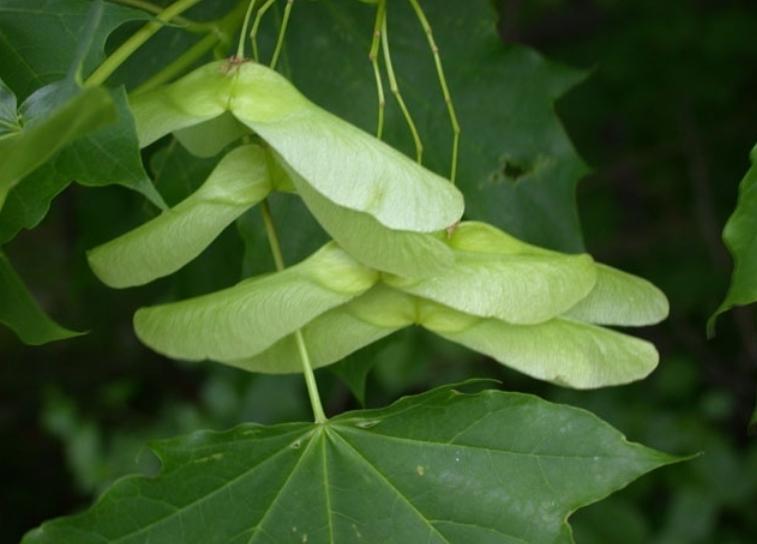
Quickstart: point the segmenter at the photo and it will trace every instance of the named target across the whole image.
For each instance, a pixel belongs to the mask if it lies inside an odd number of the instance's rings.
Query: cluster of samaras
[[[595,262],[589,255],[568,255],[529,245],[490,225],[461,219],[464,208],[463,195],[450,183],[379,140],[311,103],[278,73],[257,63],[220,61],[204,66],[174,83],[133,97],[131,104],[142,147],[172,133],[193,155],[212,156],[229,149],[202,186],[184,201],[136,229],[90,252],[92,270],[109,286],[122,287],[141,284],[172,273],[199,255],[230,223],[275,191],[296,193],[333,240],[310,257],[283,271],[242,281],[233,287],[192,299],[138,310],[134,322],[138,337],[150,347],[173,358],[189,360],[210,359],[254,371],[276,373],[300,371],[294,334],[299,330],[307,343],[313,367],[325,366],[406,326],[418,325],[534,377],[573,387],[586,388],[629,382],[646,376],[656,365],[659,357],[650,343],[602,326],[639,326],[657,322],[667,316],[667,301],[661,292],[645,280]]]

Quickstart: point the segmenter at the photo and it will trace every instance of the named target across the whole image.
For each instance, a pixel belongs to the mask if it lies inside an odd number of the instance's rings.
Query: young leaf
[[[372,286],[378,279],[378,273],[361,266],[331,242],[306,260],[281,272],[244,281],[230,288],[203,296],[174,303],[139,310],[134,316],[134,325],[138,337],[151,348],[170,357],[196,361],[208,358],[223,361],[240,359],[252,356],[266,349],[278,340],[302,327],[319,315],[352,299]]]
[[[734,259],[734,268],[731,279],[731,284],[725,298],[708,323],[708,331],[713,334],[717,317],[735,306],[746,305],[757,301],[757,252],[757,145],[752,149],[750,157],[752,165],[740,184],[738,202],[736,208],[726,224],[723,233],[723,238]]]
[[[602,264],[596,264],[597,279],[596,284],[590,294],[565,313],[565,317],[586,322],[604,325],[633,326],[641,326],[655,324],[665,319],[669,312],[669,305],[666,297],[661,291],[647,280]]]
[[[206,122],[229,111],[240,121],[258,134],[304,179],[319,193],[339,206],[370,214],[383,225],[392,229],[425,232],[441,230],[456,222],[463,213],[463,199],[459,191],[445,180],[420,166],[386,144],[323,110],[306,99],[285,79],[277,73],[259,64],[247,62],[241,64],[220,61],[201,67],[173,84],[135,96],[130,103],[136,119],[141,144],[145,146],[166,134]]]
[[[0,155],[6,159],[0,172],[0,208],[2,208],[7,193],[25,176],[44,163],[59,150],[77,138],[88,132],[100,127],[112,120],[115,113],[112,101],[108,93],[100,88],[86,88],[60,106],[50,110],[51,96],[59,90],[60,86],[52,86],[42,89],[25,102],[29,116],[24,118],[24,129],[0,139]]]
[[[69,330],[62,327],[53,321],[41,310],[4,253],[0,250],[0,322],[13,330],[24,343],[30,345],[38,345],[81,335],[82,333]]]
[[[202,431],[157,443],[152,447],[164,466],[157,478],[131,477],[115,483],[88,512],[48,522],[26,535],[22,544],[120,542],[246,543],[279,542],[330,544],[362,542],[388,542],[568,544],[573,541],[567,519],[574,511],[603,498],[651,470],[682,459],[629,442],[616,430],[585,410],[546,402],[534,396],[488,390],[472,394],[460,393],[460,386],[445,386],[414,397],[405,397],[387,408],[342,414],[323,424],[296,423],[268,427],[249,423],[225,432]]]
[[[91,268],[102,281],[111,287],[120,288],[143,284],[174,272],[199,255],[227,226],[248,209],[264,198],[271,189],[264,151],[257,145],[247,145],[235,149],[222,159],[202,186],[179,204],[139,227],[89,252],[88,257]]]

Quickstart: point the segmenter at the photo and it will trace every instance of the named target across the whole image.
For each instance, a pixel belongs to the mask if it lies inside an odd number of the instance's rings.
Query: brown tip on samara
[[[456,222],[446,228],[447,238],[450,239],[460,224],[460,221],[456,221]]]

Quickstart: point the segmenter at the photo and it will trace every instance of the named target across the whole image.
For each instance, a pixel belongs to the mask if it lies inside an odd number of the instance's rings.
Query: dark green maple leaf
[[[417,396],[404,398],[387,408],[341,414],[324,424],[295,423],[270,426],[247,424],[226,432],[202,432],[157,443],[154,448],[164,467],[156,478],[129,477],[117,482],[88,512],[46,523],[26,536],[23,544],[56,543],[148,542],[217,543],[346,543],[365,542],[494,543],[569,543],[573,540],[567,518],[574,510],[601,499],[649,471],[679,459],[629,442],[617,431],[588,412],[571,407],[552,404],[529,395],[488,390],[472,394],[460,393],[461,386],[445,386]]]
[[[53,321],[42,311],[4,253],[0,250],[0,322],[13,330],[24,343],[31,345],[36,345],[77,336],[81,334],[64,328]]]

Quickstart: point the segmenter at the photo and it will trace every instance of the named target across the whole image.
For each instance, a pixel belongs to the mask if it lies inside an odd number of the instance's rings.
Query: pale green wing
[[[384,278],[386,283],[409,293],[429,299],[467,313],[483,317],[494,317],[514,324],[533,324],[546,321],[566,311],[587,295],[593,289],[596,275],[593,261],[589,255],[513,255],[455,251],[455,263],[435,275],[420,280],[391,276]]]
[[[163,212],[152,220],[121,236],[90,251],[88,257],[91,268],[104,283],[116,289],[143,284],[174,272],[195,258],[231,223],[249,208],[267,196],[271,189],[265,152],[257,145],[247,145],[235,149],[222,159],[202,186],[178,205]]]
[[[261,136],[293,169],[324,197],[340,206],[369,214],[390,229],[426,232],[442,230],[460,219],[464,206],[462,194],[451,183],[421,166],[383,142],[308,101],[282,75],[259,64],[246,63],[240,66],[231,109],[237,118]]]
[[[228,111],[219,116],[195,125],[184,128],[174,132],[176,139],[191,153],[200,157],[211,157],[216,155],[228,145],[251,132],[243,125]]]
[[[319,368],[339,361],[356,351],[381,339],[400,329],[413,324],[415,319],[415,303],[414,298],[378,284],[362,295],[343,305],[333,309],[319,316],[302,328],[302,333],[306,344],[312,367]],[[294,336],[288,336],[254,357],[232,361],[223,361],[228,364],[251,371],[276,374],[283,373],[297,373],[302,371],[302,364]]]
[[[656,367],[659,357],[653,345],[646,341],[596,326],[564,319],[556,319],[537,325],[513,325],[494,319],[475,318],[436,304],[426,302],[421,305],[419,324],[443,337],[491,357],[503,364],[535,378],[561,385],[580,389],[595,388],[626,383],[644,378]]]
[[[462,194],[450,183],[379,140],[311,103],[277,72],[254,62],[236,63],[225,60],[205,65],[174,83],[133,97],[131,103],[141,144],[145,146],[168,133],[209,121],[229,111],[240,121],[259,135],[281,155],[288,164],[323,196],[340,206],[369,214],[386,227],[417,232],[431,232],[441,230],[455,223],[462,215],[464,206]],[[196,152],[209,153],[214,149],[212,145],[195,146],[197,139],[191,130],[181,136]]]
[[[306,344],[312,368],[318,368],[338,362],[354,352],[379,340],[400,329],[399,328],[381,327],[367,322],[349,313],[346,309],[349,304],[333,309],[316,318],[301,330]],[[251,358],[233,361],[222,361],[227,364],[253,372],[269,373],[273,374],[302,372],[302,363],[294,337],[290,335],[279,341],[265,351]]]
[[[668,303],[664,294],[647,280],[599,263],[592,263],[593,271],[584,270],[585,276],[576,268],[564,277],[565,283],[561,284],[557,270],[552,270],[553,274],[544,276],[545,284],[537,290],[532,300],[538,307],[540,295],[549,300],[556,295],[561,300],[561,293],[571,292],[570,285],[576,281],[574,295],[588,286],[593,287],[582,297],[576,298],[575,306],[569,305],[560,312],[573,319],[592,323],[610,325],[638,326],[656,323],[668,316]],[[457,250],[492,255],[527,255],[550,262],[555,259],[555,264],[562,259],[581,259],[581,256],[570,256],[526,243],[490,225],[477,222],[464,222],[456,230],[448,243]],[[413,290],[418,293],[461,310],[482,315],[475,311],[475,307],[466,307],[456,303],[453,299],[436,297],[431,293]],[[534,274],[528,279],[523,275],[524,290],[530,282],[538,283],[538,275]],[[496,317],[515,323],[528,323],[528,321],[515,321],[502,314],[491,314]],[[475,301],[475,292],[465,297]],[[555,291],[550,295],[548,285],[552,285]],[[588,268],[589,260],[582,264]],[[484,291],[487,287],[482,283],[481,287]],[[533,267],[535,273],[539,268]]]
[[[237,72],[228,68],[228,62],[214,62],[201,67],[175,82],[165,86],[129,97],[129,104],[133,114],[141,148],[145,147],[162,137],[172,132],[213,119],[227,111]]]
[[[660,290],[647,280],[602,264],[596,264],[597,280],[595,287],[588,296],[569,310],[565,315],[572,319],[605,325],[640,326],[658,323],[668,317],[669,305],[666,297]]]
[[[378,279],[378,274],[357,263],[333,243],[329,243],[303,262],[279,273],[249,279],[225,290],[179,302],[141,309],[134,316],[135,331],[140,340],[156,351],[173,358],[188,360],[235,360],[250,357],[266,349],[278,340],[295,331],[330,309],[343,304],[370,288]]]
[[[357,260],[375,269],[403,276],[422,277],[440,273],[453,264],[453,253],[437,236],[407,231],[397,231],[385,227],[368,214],[354,211],[337,205],[320,194],[298,175],[289,169],[291,178],[297,191],[312,214],[334,240]]]

